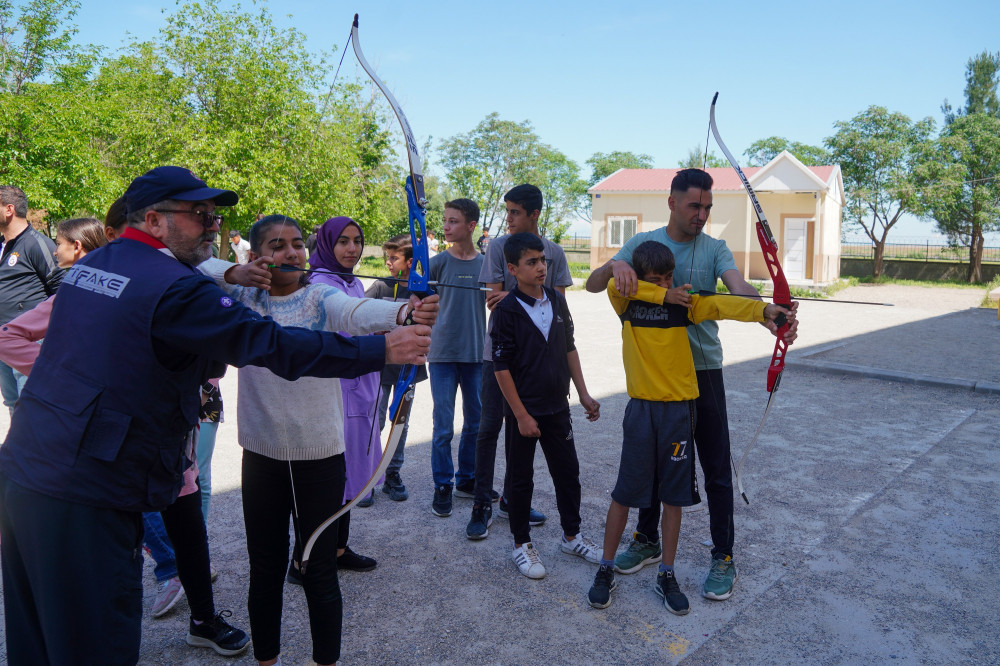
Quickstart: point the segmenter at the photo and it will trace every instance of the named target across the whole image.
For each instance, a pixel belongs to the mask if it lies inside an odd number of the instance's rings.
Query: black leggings
[[[319,525],[342,506],[346,475],[343,454],[319,460],[286,462],[244,451],[242,466],[242,495],[250,569],[248,607],[255,658],[263,662],[279,656],[283,585],[288,565],[289,535],[289,518],[297,511],[296,533],[305,541]],[[311,552],[303,583],[308,609],[313,646],[312,660],[320,664],[336,663],[340,656],[342,613],[342,601],[336,569],[337,526],[333,525],[322,533]]]
[[[215,614],[210,569],[210,560],[206,529],[201,508],[201,492],[195,492],[181,497],[161,512],[165,529],[174,549],[178,575],[188,600],[191,616],[195,620],[203,622],[212,620]]]

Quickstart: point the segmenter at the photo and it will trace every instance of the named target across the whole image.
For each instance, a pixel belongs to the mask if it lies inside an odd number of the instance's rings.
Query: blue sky
[[[1000,3],[985,0],[828,2],[628,2],[618,6],[607,2],[378,2],[350,3],[329,0],[272,2],[269,7],[279,25],[293,26],[307,36],[310,49],[328,50],[345,46],[354,12],[360,12],[360,37],[366,56],[395,93],[422,145],[428,135],[437,140],[468,131],[492,111],[512,121],[530,120],[540,138],[575,160],[587,175],[585,160],[597,151],[628,150],[652,155],[656,167],[673,167],[695,146],[704,147],[711,96],[718,90],[717,122],[724,139],[737,158],[756,139],[777,135],[818,146],[834,132],[833,125],[877,103],[916,119],[931,116],[940,125],[942,100],[962,106],[966,61],[983,50],[1000,51]],[[163,23],[163,9],[175,11],[174,3],[138,0],[128,3],[85,0],[78,20],[79,40],[118,49],[131,38],[151,39]],[[889,236],[898,242],[934,234],[932,224],[909,219]],[[340,76],[364,75],[349,53]]]

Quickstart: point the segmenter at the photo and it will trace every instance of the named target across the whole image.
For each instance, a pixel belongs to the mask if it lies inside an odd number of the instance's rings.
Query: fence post
[[[926,245],[925,258],[925,263],[930,261],[929,260],[929,240],[924,241]]]

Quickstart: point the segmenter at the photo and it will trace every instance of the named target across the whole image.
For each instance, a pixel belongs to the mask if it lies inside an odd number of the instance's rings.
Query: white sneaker
[[[560,547],[563,552],[581,557],[592,563],[599,564],[601,560],[602,553],[593,542],[577,533],[573,540],[567,542],[564,538],[560,539]]]
[[[540,579],[545,577],[546,572],[538,553],[531,542],[526,542],[519,548],[515,548],[512,553],[512,558],[517,565],[520,572],[525,576],[532,579]]]

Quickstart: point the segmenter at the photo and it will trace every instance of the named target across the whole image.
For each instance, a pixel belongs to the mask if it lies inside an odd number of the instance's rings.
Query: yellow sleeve
[[[613,306],[617,314],[622,314],[630,300],[636,300],[655,304],[662,305],[666,296],[667,290],[651,283],[639,280],[637,292],[635,296],[631,297],[622,296],[615,287],[613,278],[608,281],[607,292]]]
[[[694,323],[700,323],[701,321],[726,319],[749,322],[764,322],[763,312],[767,304],[756,299],[722,295],[716,296],[706,296],[692,295],[692,306],[688,314],[690,320]]]

